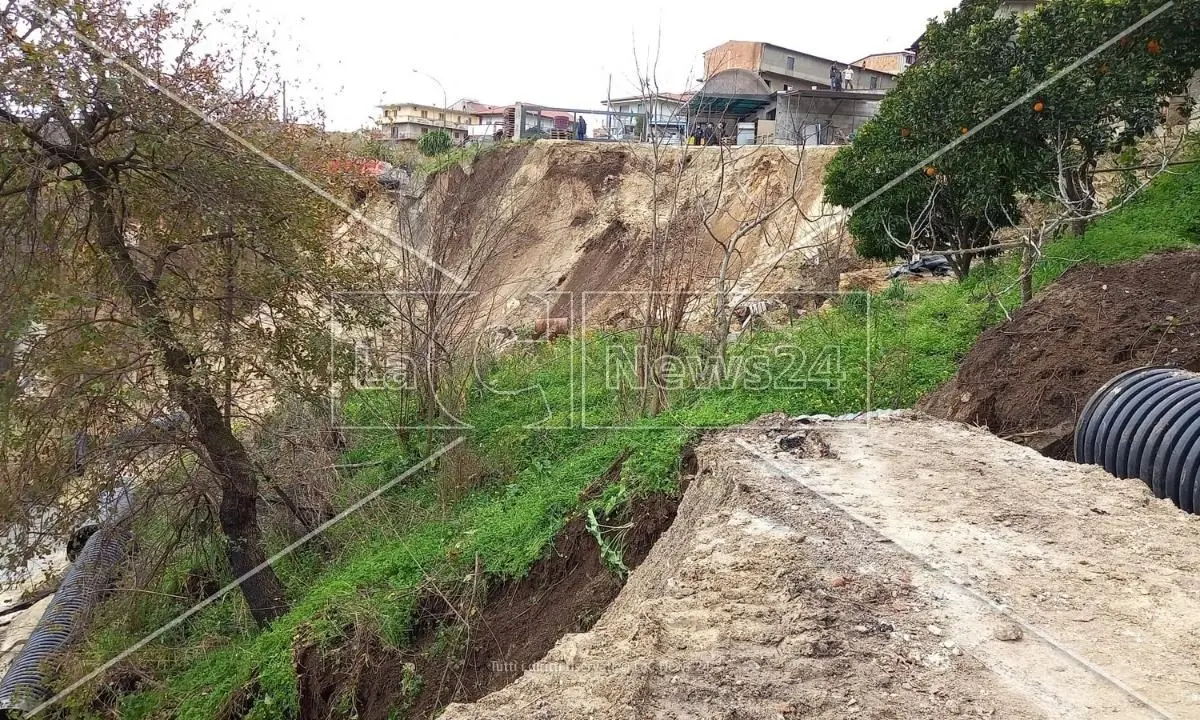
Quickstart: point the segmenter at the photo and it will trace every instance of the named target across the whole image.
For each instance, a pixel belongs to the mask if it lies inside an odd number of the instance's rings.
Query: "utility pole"
[[[611,121],[612,117],[611,98],[612,74],[609,74],[606,107],[606,127],[608,139],[612,140],[612,129]]]

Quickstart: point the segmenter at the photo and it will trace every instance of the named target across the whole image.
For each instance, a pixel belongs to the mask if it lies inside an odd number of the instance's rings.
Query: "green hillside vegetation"
[[[832,309],[736,345],[727,386],[713,389],[701,381],[681,381],[667,413],[637,420],[634,393],[627,385],[606,381],[605,360],[632,350],[633,338],[622,334],[594,335],[574,344],[563,341],[508,353],[471,395],[467,413],[466,452],[451,452],[431,470],[403,483],[329,532],[319,549],[306,546],[277,567],[294,603],[290,613],[259,634],[237,594],[228,596],[119,665],[112,673],[143,678],[138,690],[119,701],[122,718],[217,718],[232,696],[255,681],[258,689],[250,718],[294,718],[298,705],[293,652],[304,643],[332,644],[353,630],[374,632],[385,646],[402,647],[407,641],[416,602],[430,587],[452,588],[479,563],[491,580],[523,576],[569,519],[593,510],[599,518],[617,517],[632,499],[658,492],[676,493],[681,452],[704,428],[733,426],[772,412],[841,414],[886,407],[906,407],[951,376],[979,333],[1019,303],[1017,263],[1004,259],[983,267],[966,282],[911,286],[900,282],[875,297],[857,293],[841,297]],[[1094,224],[1084,236],[1048,244],[1036,278],[1042,286],[1078,262],[1112,263],[1200,242],[1200,165],[1157,179],[1138,200]],[[130,614],[128,601],[112,601],[64,675],[94,667],[191,605],[191,599],[155,596]],[[361,432],[344,463],[375,463],[345,476],[343,506],[400,474],[420,458],[391,431]],[[175,597],[196,569],[222,567],[216,545],[211,554],[178,555],[158,592]],[[369,424],[396,411],[397,397],[379,393],[358,397],[345,408],[351,421]],[[582,496],[626,452],[629,458],[609,486]],[[72,697],[73,710],[85,714],[99,687]],[[416,694],[421,680],[413,677],[405,685]]]

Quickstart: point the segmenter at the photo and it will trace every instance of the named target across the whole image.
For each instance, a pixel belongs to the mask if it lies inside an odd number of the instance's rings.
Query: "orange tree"
[[[928,26],[919,63],[905,73],[881,104],[880,111],[831,162],[825,178],[827,200],[853,210],[849,224],[861,255],[889,260],[911,250],[946,251],[960,276],[968,274],[972,257],[998,249],[992,242],[994,230],[1017,222],[1017,200],[1021,195],[1057,198],[1082,219],[1095,207],[1092,177],[1101,154],[1129,146],[1163,120],[1163,98],[1181,92],[1199,63],[1198,0],[1184,0],[1045,87],[1041,86],[1162,4],[1137,0],[1050,0],[1033,13],[1019,17],[998,17],[999,0],[970,0]],[[1014,102],[1016,106],[991,122],[984,123]]]

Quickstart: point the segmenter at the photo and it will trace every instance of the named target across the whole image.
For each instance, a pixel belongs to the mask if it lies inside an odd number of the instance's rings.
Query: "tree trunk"
[[[1031,244],[1026,243],[1023,248],[1021,268],[1021,289],[1022,303],[1027,303],[1032,300],[1033,292],[1033,271],[1034,249]]]
[[[1089,225],[1088,217],[1095,211],[1095,201],[1094,188],[1091,174],[1088,170],[1092,164],[1090,160],[1081,169],[1073,168],[1067,168],[1065,187],[1068,202],[1067,209],[1073,217],[1071,224],[1072,233],[1076,236],[1082,236]]]
[[[240,587],[254,620],[262,627],[288,610],[283,586],[271,567],[265,564],[267,559],[257,518],[258,478],[246,450],[225,421],[215,397],[194,379],[195,359],[179,340],[160,306],[157,285],[137,268],[126,244],[122,223],[113,202],[113,186],[100,169],[85,167],[84,182],[90,194],[93,215],[98,225],[96,242],[108,260],[140,323],[141,330],[161,356],[170,396],[189,417],[216,473],[221,487],[220,520],[227,544],[226,552],[231,571],[241,583]]]
[[[969,253],[958,253],[950,252],[945,255],[955,273],[956,277],[960,280],[966,279],[969,275],[970,269],[972,264],[973,254]]]

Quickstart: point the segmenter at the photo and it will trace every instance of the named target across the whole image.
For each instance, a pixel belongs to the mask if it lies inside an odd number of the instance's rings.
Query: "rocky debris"
[[[1018,624],[1010,622],[1006,622],[998,625],[993,632],[993,636],[998,640],[1009,642],[1018,641],[1022,639],[1024,635],[1022,628]]]

